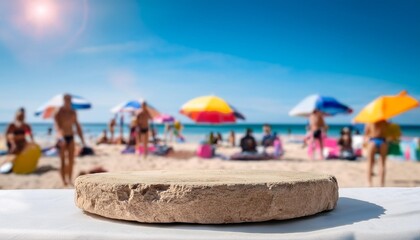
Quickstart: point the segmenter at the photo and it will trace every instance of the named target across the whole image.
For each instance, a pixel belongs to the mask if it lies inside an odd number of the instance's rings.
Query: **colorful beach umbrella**
[[[363,108],[359,114],[354,118],[354,122],[361,123],[372,123],[377,122],[383,120],[387,120],[396,116],[419,106],[419,101],[416,99],[408,95],[407,91],[401,91],[398,95],[390,96],[382,96],[378,98],[371,102]]]
[[[229,105],[233,111],[234,113],[234,117],[235,115],[236,119],[246,120],[245,116],[234,107],[231,105]]]
[[[130,100],[123,102],[119,104],[113,108],[111,110],[112,113],[122,113],[126,112],[129,113],[133,113],[138,111],[141,109],[142,103],[145,100],[138,99],[140,100]],[[152,117],[155,118],[161,115],[158,110],[149,104],[147,104],[148,110]]]
[[[64,94],[58,94],[51,99],[36,110],[35,115],[36,116],[40,116],[44,119],[52,118],[53,117],[56,110],[64,104],[64,99],[63,101]],[[90,109],[92,106],[90,102],[83,98],[79,96],[73,95],[71,95],[72,99],[72,108],[76,110],[85,109]]]
[[[172,123],[176,120],[175,119],[173,116],[166,114],[162,114],[158,116],[159,117],[154,118],[154,122],[159,123]]]
[[[236,122],[237,117],[235,115],[235,111],[226,101],[219,97],[215,96],[201,96],[193,99],[184,104],[181,109],[180,113],[190,118],[194,121],[198,123],[210,123],[214,124],[223,123],[231,123]]]
[[[326,96],[314,95],[310,95],[304,99],[289,112],[289,116],[294,116],[307,117],[312,114],[314,110],[318,110],[327,116],[333,116],[339,114],[348,114],[352,113],[352,109],[336,100],[335,98]]]

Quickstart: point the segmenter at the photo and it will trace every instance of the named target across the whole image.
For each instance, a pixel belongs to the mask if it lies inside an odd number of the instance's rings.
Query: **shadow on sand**
[[[237,224],[215,225],[185,224],[181,223],[159,224],[144,224],[133,222],[105,219],[107,218],[84,212],[87,215],[98,220],[111,221],[118,224],[139,225],[143,227],[149,227],[170,229],[174,230],[175,229],[195,231],[204,230],[209,231],[230,232],[253,233],[263,233],[267,234],[282,233],[298,233],[314,231],[348,225],[367,220],[378,218],[385,213],[385,209],[382,207],[372,203],[355,199],[343,197],[340,197],[336,209],[311,216],[299,218],[291,220],[272,221],[257,223],[245,223]]]
[[[32,173],[38,175],[42,175],[50,171],[56,171],[59,169],[50,165],[44,165],[39,167]]]

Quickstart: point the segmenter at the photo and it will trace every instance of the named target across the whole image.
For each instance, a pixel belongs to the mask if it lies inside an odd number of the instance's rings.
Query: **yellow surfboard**
[[[27,174],[32,173],[36,169],[38,161],[42,154],[40,146],[34,143],[28,143],[24,150],[14,159],[13,170],[14,173],[19,174]]]

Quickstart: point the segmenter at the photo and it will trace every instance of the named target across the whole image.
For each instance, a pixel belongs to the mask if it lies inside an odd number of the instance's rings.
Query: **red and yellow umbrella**
[[[410,110],[419,106],[419,101],[416,99],[408,95],[407,91],[401,91],[398,95],[390,96],[382,96],[376,99],[363,108],[361,112],[354,118],[354,122],[361,123],[372,123],[377,122],[383,120],[387,120],[398,115]]]
[[[190,118],[194,121],[198,123],[231,123],[236,122],[235,110],[224,100],[216,96],[201,96],[193,99],[184,104],[181,109],[180,113]]]

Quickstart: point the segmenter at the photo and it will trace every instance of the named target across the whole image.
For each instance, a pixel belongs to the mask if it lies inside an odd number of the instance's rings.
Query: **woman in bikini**
[[[379,171],[381,187],[385,185],[386,160],[387,153],[388,149],[388,145],[385,138],[387,126],[388,126],[388,122],[386,120],[382,120],[374,123],[366,124],[365,131],[365,137],[367,149],[368,157],[368,165],[367,172],[368,182],[369,186],[372,186],[372,181],[373,167],[376,153],[379,153],[380,156]]]
[[[32,142],[34,141],[31,128],[25,121],[25,110],[21,107],[16,113],[14,121],[10,124],[8,126],[6,130],[7,145],[9,154],[16,155],[20,154],[23,151],[27,144],[26,135],[29,135]]]

